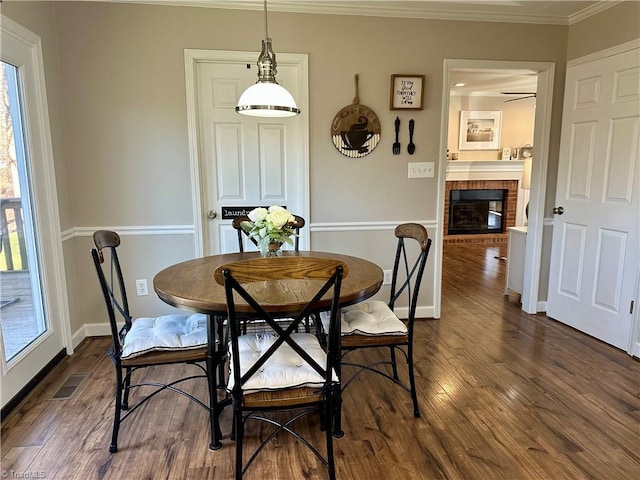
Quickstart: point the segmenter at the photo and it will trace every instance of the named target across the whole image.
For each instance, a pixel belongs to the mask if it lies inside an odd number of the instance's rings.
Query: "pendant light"
[[[296,115],[300,112],[292,95],[283,87],[277,83],[275,76],[277,72],[276,56],[272,49],[271,40],[268,35],[267,10],[267,0],[264,1],[265,38],[262,42],[262,50],[257,62],[258,68],[258,81],[243,92],[236,107],[236,112],[244,115],[260,117],[286,117]]]

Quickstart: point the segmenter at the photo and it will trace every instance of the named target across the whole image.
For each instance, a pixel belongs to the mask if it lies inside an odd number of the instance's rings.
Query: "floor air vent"
[[[77,388],[88,375],[87,373],[82,373],[80,374],[71,374],[68,378],[55,394],[53,395],[52,400],[59,400],[70,399],[74,394]]]

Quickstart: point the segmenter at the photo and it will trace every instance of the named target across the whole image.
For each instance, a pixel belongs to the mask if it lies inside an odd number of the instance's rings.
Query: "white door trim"
[[[538,89],[536,103],[535,128],[535,160],[532,172],[531,196],[524,270],[524,283],[522,297],[522,309],[528,313],[537,313],[543,224],[546,184],[553,90],[553,82],[555,63],[545,62],[475,60],[445,59],[444,63],[441,119],[440,158],[445,158],[448,140],[448,126],[450,95],[450,73],[453,68],[465,68],[532,70],[538,72]],[[435,269],[434,296],[435,318],[440,318],[441,310],[442,280],[443,227],[444,219],[444,197],[446,178],[446,167],[438,169],[438,203],[437,208],[438,228],[435,233]]]
[[[196,65],[200,62],[217,62],[229,64],[237,63],[246,64],[255,64],[260,52],[184,49],[185,61],[186,100],[190,166],[192,185],[192,194],[193,218],[195,230],[194,242],[196,255],[201,257],[204,253],[204,208],[202,204],[203,193],[200,179],[201,169],[199,154],[198,129],[198,111],[195,99],[197,95],[196,72]],[[300,140],[303,172],[300,190],[303,203],[303,211],[299,214],[309,221],[309,130],[308,71],[308,54],[294,54],[278,52],[278,64],[295,66],[301,68],[300,82],[298,86],[299,98],[296,99],[303,121],[302,136]]]
[[[25,139],[30,157],[39,161],[31,163],[32,200],[36,214],[34,219],[38,233],[38,244],[44,305],[50,333],[43,336],[15,357],[8,365],[4,363],[4,355],[1,351],[3,380],[2,407],[62,349],[66,348],[67,354],[73,354],[73,349],[64,261],[52,145],[41,42],[40,37],[3,15],[0,21],[3,45],[2,60],[11,63],[24,71],[23,86],[26,99],[24,103],[24,121],[27,131]],[[21,366],[20,379],[6,377],[19,362]],[[9,44],[28,51],[25,55],[12,56]]]
[[[535,154],[535,161],[532,168],[531,177],[527,239],[525,247],[525,257],[523,281],[523,290],[521,298],[522,310],[530,314],[537,314],[542,252],[542,245],[544,225],[544,210],[546,194],[546,183],[548,167],[548,157],[550,137],[553,96],[553,89],[555,66],[554,62],[547,62],[538,67],[538,77],[534,134]]]

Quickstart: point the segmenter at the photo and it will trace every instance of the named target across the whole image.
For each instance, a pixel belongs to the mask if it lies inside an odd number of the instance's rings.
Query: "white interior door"
[[[638,48],[568,67],[567,71],[556,201],[556,209],[563,208],[563,214],[555,211],[547,314],[551,317],[626,351],[630,350],[633,319],[631,305],[637,294],[640,243],[639,156],[640,126],[640,53]]]
[[[285,118],[265,118],[249,117],[237,114],[235,108],[240,94],[257,80],[256,53],[249,53],[250,63],[238,52],[235,58],[222,61],[198,61],[195,67],[200,168],[201,200],[203,224],[203,254],[211,254],[238,251],[236,231],[231,226],[232,218],[257,206],[280,205],[308,220],[308,176],[307,113],[300,103],[306,96],[306,64],[289,64],[282,60],[283,54],[278,54],[278,82],[290,91],[303,110],[301,115]],[[307,236],[304,228],[301,232],[301,248],[306,248]],[[255,249],[252,243],[245,240],[245,249]]]

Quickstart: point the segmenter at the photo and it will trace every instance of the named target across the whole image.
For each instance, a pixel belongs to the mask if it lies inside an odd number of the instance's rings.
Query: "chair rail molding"
[[[107,230],[116,231],[120,236],[161,235],[193,235],[195,232],[195,227],[192,225],[151,225],[149,226],[106,226],[84,227],[74,227],[63,231],[61,235],[63,242],[78,237],[91,237],[96,230]]]

